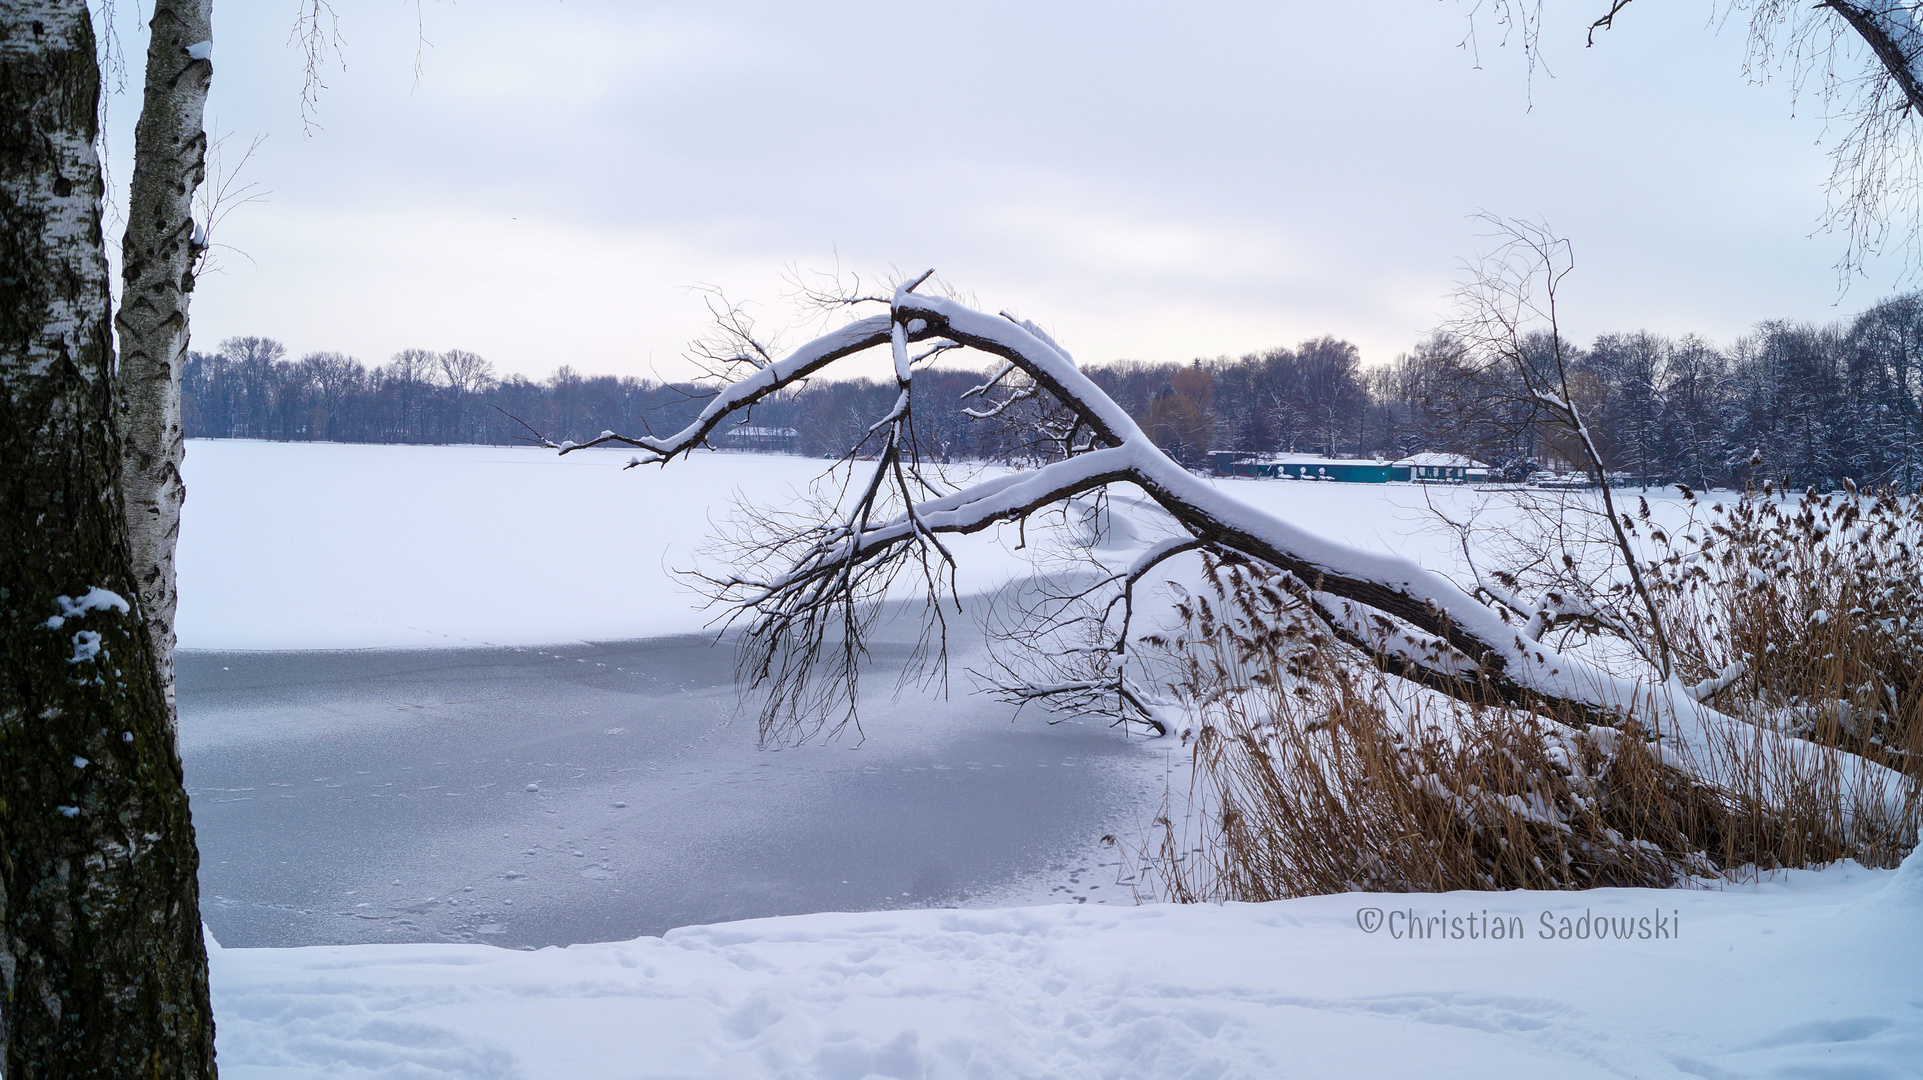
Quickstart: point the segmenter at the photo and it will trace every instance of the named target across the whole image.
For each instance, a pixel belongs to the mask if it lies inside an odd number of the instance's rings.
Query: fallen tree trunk
[[[791,704],[809,700],[792,689],[821,654],[826,610],[844,610],[834,625],[844,634],[836,676],[852,679],[862,624],[848,611],[902,560],[917,555],[925,566],[949,559],[937,537],[1023,520],[1043,508],[1116,483],[1136,484],[1187,533],[1194,549],[1282,572],[1311,600],[1337,636],[1356,646],[1383,671],[1436,688],[1464,701],[1542,709],[1582,723],[1638,727],[1660,738],[1671,760],[1710,783],[1734,782],[1732,748],[1752,746],[1800,768],[1834,770],[1853,797],[1844,818],[1880,828],[1904,817],[1911,788],[1901,776],[1859,757],[1761,729],[1718,712],[1658,673],[1628,679],[1523,635],[1502,613],[1408,558],[1347,547],[1241,502],[1173,461],[1039,328],[1011,317],[988,315],[952,300],[916,294],[911,284],[875,301],[890,310],[841,327],[776,360],[760,349],[744,350],[740,361],[753,369],[724,383],[693,423],[665,437],[606,434],[585,444],[548,444],[563,451],[615,443],[644,451],[631,464],[665,463],[700,448],[731,417],[857,353],[888,344],[895,354],[901,402],[869,432],[906,423],[914,382],[910,343],[933,342],[935,351],[961,346],[1001,358],[1005,366],[982,389],[990,389],[1017,370],[1031,381],[1019,394],[1045,393],[1075,417],[1061,460],[941,493],[921,478],[896,437],[877,455],[871,480],[854,506],[811,530],[766,538],[761,550],[781,553],[787,564],[772,574],[719,579],[717,595],[751,623],[748,635],[758,661],[746,672],[752,680],[788,689],[778,697]],[[886,489],[900,497],[892,513],[881,512]],[[799,632],[814,646],[787,652]],[[1128,693],[1118,673],[1115,692]]]

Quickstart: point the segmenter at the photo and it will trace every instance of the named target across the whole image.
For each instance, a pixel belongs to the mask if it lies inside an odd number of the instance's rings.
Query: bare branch
[[[1586,46],[1593,47],[1596,31],[1613,29],[1615,16],[1632,1],[1630,0],[1612,0],[1609,11],[1592,22],[1588,29],[1586,39]]]
[[[342,42],[338,17],[329,0],[301,0],[289,42],[301,51],[304,66],[300,108],[304,129],[310,132],[319,126],[316,114],[320,92],[326,88],[322,75],[330,51],[338,57]]]
[[[1589,431],[1571,387],[1558,318],[1558,289],[1575,267],[1572,244],[1544,224],[1501,218],[1485,213],[1477,217],[1491,226],[1500,242],[1458,289],[1460,313],[1445,330],[1464,344],[1466,361],[1484,375],[1501,368],[1510,378],[1488,384],[1491,397],[1521,402],[1527,407],[1515,414],[1526,423],[1546,423],[1563,432],[1597,485],[1621,564],[1644,608],[1655,645],[1655,661],[1664,682],[1673,676],[1673,665],[1666,634],[1643,575],[1637,556],[1617,513],[1605,461]],[[1536,343],[1529,338],[1532,329],[1543,335]]]
[[[1843,233],[1846,247],[1836,265],[1842,288],[1884,247],[1894,223],[1899,223],[1907,275],[1923,264],[1923,146],[1916,123],[1923,114],[1923,30],[1917,20],[1920,4],[1902,0],[1728,0],[1722,12],[1748,12],[1746,74],[1759,83],[1779,73],[1788,75],[1794,102],[1810,91],[1818,99],[1824,120],[1836,123],[1842,134],[1832,145],[1825,228]],[[1514,37],[1524,52],[1530,79],[1543,60],[1540,45],[1545,18],[1544,0],[1475,0],[1462,44],[1475,51],[1477,23],[1487,17],[1501,30],[1504,45]],[[1605,11],[1588,25],[1584,42],[1593,47],[1598,30],[1609,30],[1631,0],[1595,0]]]
[[[251,261],[251,257],[230,245],[216,244],[214,238],[219,227],[234,210],[253,203],[266,201],[270,193],[260,188],[257,182],[239,183],[239,178],[253,155],[266,140],[267,135],[255,135],[237,162],[229,166],[224,159],[224,150],[228,135],[221,135],[208,140],[208,178],[197,190],[195,196],[196,227],[189,243],[195,252],[194,276],[220,271],[215,252],[218,248],[238,252]]]

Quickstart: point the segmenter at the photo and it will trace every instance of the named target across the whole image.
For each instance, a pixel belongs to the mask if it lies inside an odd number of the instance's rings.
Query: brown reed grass
[[[1469,706],[1428,691],[1393,686],[1363,660],[1332,641],[1280,578],[1262,578],[1244,566],[1208,565],[1208,592],[1178,599],[1179,629],[1151,639],[1169,664],[1169,687],[1183,697],[1197,721],[1183,735],[1193,752],[1190,788],[1179,801],[1173,791],[1131,868],[1139,894],[1179,901],[1257,901],[1354,890],[1416,892],[1468,889],[1573,889],[1606,886],[1666,887],[1759,869],[1815,865],[1850,856],[1871,865],[1893,865],[1916,838],[1917,784],[1909,777],[1907,814],[1895,822],[1843,821],[1845,777],[1824,760],[1781,755],[1781,742],[1732,736],[1716,748],[1731,784],[1712,787],[1661,748],[1660,732],[1628,720],[1622,728],[1587,727],[1544,711]]]
[[[1650,518],[1645,501],[1640,527],[1656,552],[1648,577],[1682,670],[1707,680],[1740,664],[1745,673],[1715,698],[1718,707],[1755,724],[1849,751],[1914,776],[1923,773],[1923,497],[1850,491],[1785,498],[1767,485],[1734,501],[1703,504],[1684,488],[1695,510],[1682,528],[1665,530]]]

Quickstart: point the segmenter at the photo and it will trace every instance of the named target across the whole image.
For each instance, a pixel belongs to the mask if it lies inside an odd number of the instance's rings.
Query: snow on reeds
[[[1726,725],[1706,750],[1717,762],[1684,762],[1661,730],[1661,708],[1605,728],[1519,700],[1468,704],[1383,676],[1310,617],[1289,583],[1236,566],[1210,565],[1202,590],[1178,594],[1176,628],[1152,640],[1164,653],[1168,685],[1193,717],[1182,737],[1193,749],[1187,791],[1172,790],[1150,838],[1135,855],[1138,890],[1157,899],[1256,901],[1357,890],[1389,892],[1675,885],[1850,858],[1871,866],[1893,866],[1917,840],[1920,731],[1914,650],[1901,635],[1923,623],[1917,604],[1917,546],[1894,533],[1919,521],[1915,501],[1869,500],[1853,515],[1812,495],[1793,513],[1745,503],[1713,511],[1719,558],[1737,572],[1704,578],[1701,558],[1655,559],[1662,610],[1681,658],[1707,685],[1667,684],[1654,692],[1711,692],[1718,708],[1754,723]],[[1811,742],[1863,755],[1890,768],[1839,769],[1837,755],[1798,753]],[[1842,807],[1902,806],[1896,820],[1844,821]],[[1733,666],[1763,653],[1749,682]],[[1796,716],[1796,739],[1782,739],[1785,715]]]

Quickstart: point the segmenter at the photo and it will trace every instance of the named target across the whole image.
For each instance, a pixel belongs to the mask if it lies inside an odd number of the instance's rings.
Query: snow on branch
[[[709,401],[697,418],[680,431],[665,437],[646,436],[634,437],[606,433],[585,443],[563,445],[543,439],[541,444],[564,453],[611,443],[633,446],[652,456],[636,460],[629,465],[661,463],[699,448],[730,414],[749,407],[845,357],[860,353],[890,339],[892,324],[890,315],[877,315],[848,324],[813,341],[785,357],[758,365],[751,375],[728,384]]]
[[[975,310],[952,299],[913,293],[905,285],[888,298],[890,311],[848,323],[724,385],[693,423],[671,436],[597,438],[638,447],[661,464],[698,447],[728,416],[846,357],[888,344],[900,393],[891,410],[868,429],[874,463],[864,484],[852,482],[859,444],[842,461],[852,474],[841,499],[826,499],[800,516],[760,511],[736,549],[736,570],[704,577],[724,623],[747,622],[742,676],[768,693],[763,735],[819,731],[824,710],[851,720],[864,637],[896,573],[910,568],[922,578],[930,624],[922,639],[930,658],[945,656],[941,598],[953,592],[952,555],[938,538],[1026,520],[1040,510],[1119,483],[1133,484],[1167,515],[1176,536],[1140,555],[1130,569],[1098,576],[1122,596],[1056,623],[1087,638],[1058,648],[1056,677],[993,680],[995,691],[1016,700],[1067,700],[1091,707],[1098,691],[1159,732],[1163,707],[1125,669],[1133,589],[1150,568],[1183,551],[1257,565],[1296,582],[1333,633],[1388,673],[1429,685],[1467,702],[1556,709],[1590,723],[1653,731],[1712,784],[1733,740],[1778,739],[1792,755],[1835,757],[1834,767],[1876,782],[1886,770],[1865,760],[1749,726],[1709,707],[1693,690],[1655,673],[1627,678],[1518,632],[1509,615],[1405,557],[1350,548],[1246,504],[1172,460],[1034,324]],[[910,345],[928,340],[1000,358],[997,373],[967,395],[978,396],[1017,372],[1071,418],[1056,461],[950,489],[922,476],[905,429],[917,408]],[[1511,596],[1497,605],[1538,620],[1577,615],[1570,605],[1551,602],[1533,610]],[[1900,784],[1871,784],[1880,794],[1850,811],[1889,817]],[[1118,604],[1124,614],[1119,628],[1109,620]]]
[[[1844,0],[1823,0],[1813,6],[1835,11],[1864,39],[1903,94],[1911,109],[1923,113],[1923,34],[1908,3],[1899,2],[1861,3]]]

